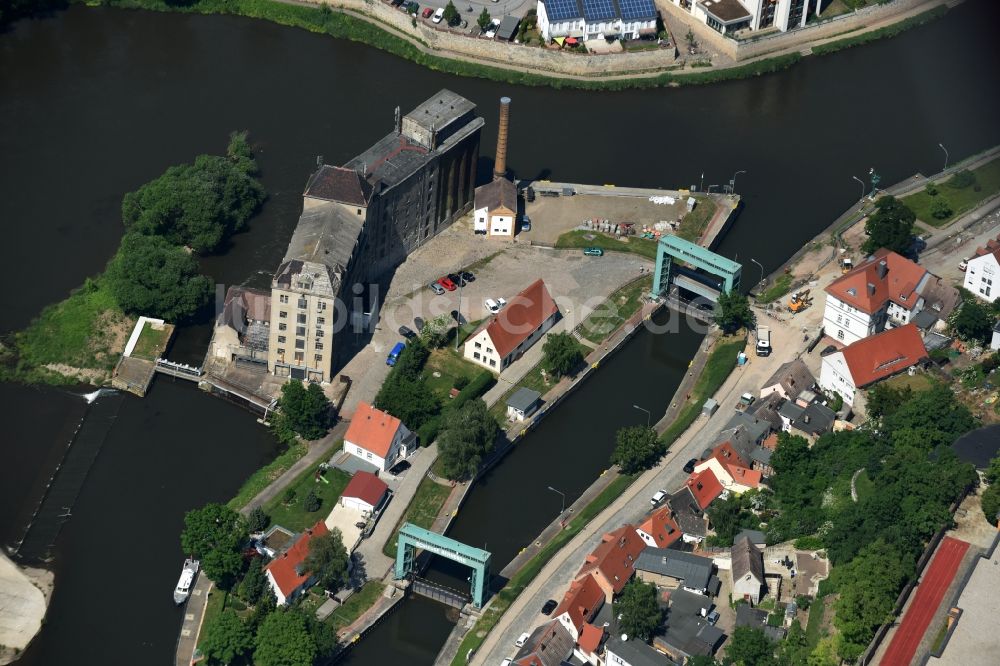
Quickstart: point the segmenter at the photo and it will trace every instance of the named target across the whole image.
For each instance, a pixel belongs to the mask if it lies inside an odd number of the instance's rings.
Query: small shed
[[[355,509],[366,516],[372,514],[383,502],[388,492],[388,485],[374,474],[360,469],[354,475],[341,495],[340,504],[345,507]]]
[[[518,27],[521,19],[515,16],[508,15],[503,17],[495,34],[495,39],[502,41],[512,41],[517,32]]]
[[[523,421],[533,415],[538,409],[540,402],[540,393],[536,391],[522,387],[513,393],[507,401],[507,419],[514,421]]]
[[[702,414],[706,416],[706,417],[710,417],[718,410],[719,406],[718,402],[713,398],[708,398],[704,404],[702,410]]]

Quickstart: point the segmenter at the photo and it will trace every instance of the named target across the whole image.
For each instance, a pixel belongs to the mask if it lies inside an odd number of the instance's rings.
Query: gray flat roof
[[[525,411],[538,401],[541,395],[539,392],[523,387],[521,387],[511,395],[506,404],[518,410]]]
[[[512,39],[517,29],[521,19],[515,16],[507,15],[502,18],[502,19],[500,24],[495,33],[497,38],[509,41]]]
[[[605,648],[619,656],[631,666],[662,666],[673,663],[663,654],[657,651],[649,645],[637,639],[621,640],[619,636],[614,636],[606,642]]]
[[[475,104],[458,94],[447,89],[443,89],[405,115],[404,119],[412,121],[429,132],[433,130],[439,132],[453,122],[459,119],[467,113],[475,109]]]
[[[713,565],[712,560],[686,552],[676,550],[647,547],[639,555],[634,565],[634,569],[646,571],[682,580],[685,587],[701,590],[707,589],[712,575]]]
[[[312,207],[303,211],[288,246],[284,260],[298,260],[319,263],[332,267],[346,268],[349,264],[364,223],[364,216],[349,214],[342,206],[331,203]]]

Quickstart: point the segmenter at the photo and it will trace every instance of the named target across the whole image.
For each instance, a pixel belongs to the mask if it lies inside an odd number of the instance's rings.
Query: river
[[[239,17],[174,15],[78,7],[40,19],[20,21],[0,37],[0,223],[6,235],[0,254],[9,283],[0,308],[0,332],[21,328],[42,308],[103,268],[122,234],[118,209],[122,194],[200,152],[220,152],[233,129],[249,129],[270,198],[247,232],[236,236],[224,254],[203,260],[203,269],[219,282],[264,284],[283,253],[301,205],[300,192],[318,154],[332,164],[345,162],[389,129],[396,104],[407,110],[443,86],[475,100],[486,122],[482,154],[490,156],[495,139],[498,96],[513,97],[509,166],[521,177],[665,187],[725,183],[739,169],[738,190],[748,204],[720,250],[747,263],[752,257],[771,270],[858,197],[857,177],[875,167],[886,183],[942,167],[942,142],[954,161],[1000,142],[993,63],[1000,61],[994,27],[1000,12],[992,3],[971,0],[943,19],[890,40],[825,57],[809,58],[784,73],[707,87],[604,93],[522,88],[440,74],[363,46]],[[45,628],[22,663],[59,665],[80,659],[98,663],[166,663],[171,656],[181,616],[167,601],[182,555],[176,538],[184,511],[210,500],[225,500],[272,451],[271,439],[248,414],[182,385],[159,381],[145,400],[126,398],[55,549],[56,591]],[[474,490],[452,532],[495,551],[496,569],[557,510],[555,494],[521,496],[523,489],[563,483],[570,501],[602,468],[614,429],[642,417],[628,406],[633,391],[661,411],[697,339],[678,336],[641,337],[622,352]],[[73,391],[0,385],[4,464],[0,468],[0,535],[15,542],[87,406]],[[434,604],[409,603],[352,653],[353,663],[428,663],[451,626]],[[203,351],[205,327],[184,329],[173,354],[196,360]],[[553,468],[530,463],[560,443],[577,449]]]

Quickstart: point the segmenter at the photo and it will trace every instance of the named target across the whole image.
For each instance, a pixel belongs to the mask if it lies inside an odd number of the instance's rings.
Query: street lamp
[[[650,425],[651,412],[648,410],[644,408],[634,404],[633,407],[638,410],[645,412],[647,415],[647,429]]]
[[[707,194],[711,194],[712,190],[712,188],[715,188],[720,187],[716,184],[715,184],[708,186]]]
[[[943,144],[944,143],[939,143],[939,147],[944,151],[945,155],[945,159],[944,168],[943,170],[947,170],[948,166],[949,159],[949,155],[948,151]]]
[[[758,284],[762,283],[764,280],[764,269],[761,263],[756,260],[752,258],[749,260],[760,268],[761,276],[760,281]]]
[[[562,500],[562,504],[560,512],[560,515],[565,512],[565,494],[562,492],[550,486],[549,485],[547,489],[560,495]]]
[[[861,195],[860,200],[864,201],[865,195],[865,191],[866,187],[864,182],[860,179],[857,177],[852,175],[852,178],[858,182],[860,182],[859,183],[861,187]]]
[[[744,174],[748,172],[745,170],[740,170],[735,172],[733,177],[730,182],[731,193],[735,195],[735,185],[736,179],[739,174]]]

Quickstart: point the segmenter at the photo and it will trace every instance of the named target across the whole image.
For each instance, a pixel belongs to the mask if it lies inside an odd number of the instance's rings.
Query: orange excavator
[[[812,298],[810,295],[810,290],[806,289],[806,290],[793,293],[788,304],[788,310],[794,314],[802,311],[812,305]]]

